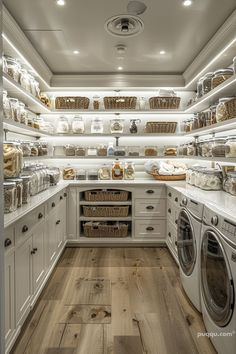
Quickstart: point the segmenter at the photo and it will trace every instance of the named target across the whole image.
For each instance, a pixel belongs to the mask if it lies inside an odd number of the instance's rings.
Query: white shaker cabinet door
[[[35,293],[42,282],[44,278],[46,270],[45,269],[45,249],[44,245],[45,231],[45,226],[44,222],[42,222],[34,228],[32,239],[32,273],[33,289],[33,293]]]
[[[15,280],[14,275],[15,271],[14,264],[14,251],[6,254],[5,259],[5,335],[6,347],[12,337],[16,327],[15,326]]]
[[[48,260],[48,266],[52,266],[51,265],[54,261],[56,257],[57,251],[57,243],[56,226],[57,214],[57,210],[52,211],[54,212],[50,212],[49,216],[48,214],[47,232],[45,236],[45,240],[47,256]]]

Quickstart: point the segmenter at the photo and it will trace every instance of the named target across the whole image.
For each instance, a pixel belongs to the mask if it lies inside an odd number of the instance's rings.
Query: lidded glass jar
[[[110,180],[111,178],[111,166],[107,164],[105,164],[99,169],[98,173],[100,181],[101,180]]]
[[[212,78],[214,77],[214,73],[212,72],[207,73],[203,78],[202,87],[203,96],[204,95],[210,91],[211,91],[212,87]]]
[[[158,150],[156,146],[145,146],[144,151],[144,155],[147,156],[157,156],[158,154]]]
[[[15,182],[16,186],[16,190],[17,204],[17,208],[22,206],[23,192],[23,179],[21,178],[17,178],[13,179],[7,181],[9,182]]]
[[[219,102],[216,108],[216,122],[219,122],[224,121],[228,119],[228,112],[227,108],[225,104],[226,102],[232,99],[232,97],[227,97],[225,98],[221,98],[220,97]]]
[[[86,180],[86,170],[82,169],[80,169],[76,171],[76,180]]]
[[[86,148],[82,146],[76,146],[75,151],[75,156],[85,156],[86,154]]]
[[[10,103],[12,111],[12,117],[14,121],[19,122],[20,122],[20,110],[19,103],[18,99],[14,98],[9,98]]]
[[[25,142],[21,142],[21,148],[23,155],[23,157],[27,157],[31,156],[31,148],[30,144],[32,143],[26,141]]]
[[[135,176],[135,170],[134,163],[130,161],[127,161],[125,164],[124,174],[124,178],[127,180],[134,180]]]
[[[88,171],[88,180],[98,180],[98,171],[96,169],[92,169]]]
[[[118,161],[114,161],[112,167],[112,179],[115,180],[122,180],[124,177],[124,169],[123,165],[121,161],[117,160]]]
[[[99,145],[97,149],[97,156],[107,156],[107,145],[103,144],[99,144]]]
[[[121,119],[112,119],[110,122],[110,130],[112,134],[121,134],[123,133],[124,125],[123,121],[125,120]]]
[[[103,132],[103,122],[101,118],[96,117],[92,119],[91,126],[91,133],[94,134],[102,134]]]
[[[75,156],[75,146],[71,144],[66,144],[64,147],[65,155],[68,156]]]
[[[131,119],[130,122],[130,127],[129,129],[131,134],[135,134],[138,133],[138,128],[137,124],[141,123],[141,120],[139,119]]]
[[[8,96],[7,95],[7,91],[5,90],[3,90],[3,114],[5,119],[10,119],[14,118],[12,116],[12,110],[10,100]]]
[[[6,56],[7,70],[8,75],[12,77],[16,82],[19,82],[20,74],[20,70],[21,68],[19,63],[16,59],[9,56]]]
[[[19,110],[20,122],[23,124],[27,125],[28,123],[28,116],[27,112],[25,108],[25,104],[23,102],[19,102]]]
[[[196,156],[197,152],[196,146],[195,142],[190,142],[192,143],[187,144],[187,156]]]
[[[36,143],[30,143],[31,155],[29,156],[38,156],[38,147]]]
[[[201,143],[201,156],[204,157],[212,157],[212,151],[213,139],[207,139],[209,140],[205,140],[199,143]]]
[[[75,134],[83,134],[85,130],[84,122],[82,117],[80,116],[75,116],[72,121],[72,132]]]
[[[213,89],[219,85],[221,84],[232,76],[234,72],[232,68],[228,68],[224,69],[220,69],[214,72],[214,77],[212,79],[212,89]]]
[[[222,176],[222,172],[218,170],[211,169],[207,170],[202,171],[200,177],[200,182],[198,186],[200,188],[204,190],[215,190],[215,191],[223,189],[222,188],[222,182],[223,178]]]
[[[57,133],[60,134],[65,134],[69,133],[70,129],[69,123],[67,118],[64,116],[60,116],[62,117],[59,117],[57,125]]]
[[[201,98],[203,95],[203,83],[204,77],[202,77],[198,80],[197,85],[197,99]]]
[[[31,176],[21,176],[23,188],[22,199],[22,204],[27,204],[29,202],[30,198],[31,179]]]
[[[36,87],[36,81],[34,77],[35,76],[33,76],[30,74],[28,74],[29,81],[30,87],[30,91],[32,95],[36,97],[37,96]]]
[[[227,192],[231,194],[236,196],[236,171],[234,172],[229,172],[227,173],[223,183],[223,189]]]
[[[97,147],[91,146],[92,147],[88,147],[87,151],[87,155],[90,156],[97,156]]]
[[[2,57],[2,71],[7,74],[8,74],[7,62],[6,57],[4,54]]]
[[[98,110],[100,107],[100,97],[96,95],[93,97],[93,108],[94,110]]]
[[[211,107],[210,105],[211,119],[211,124],[215,124],[217,122],[216,119],[216,111],[217,105],[212,105]]]
[[[213,138],[212,149],[212,156],[215,157],[225,157],[225,143],[226,139],[224,138],[215,138],[214,140]]]
[[[20,72],[20,77],[19,81],[21,85],[26,91],[31,92],[31,87],[30,76],[27,71],[26,69],[21,69]]]
[[[114,149],[114,156],[125,156],[126,154],[126,147],[122,146],[116,146]]]
[[[17,208],[17,196],[16,183],[14,182],[5,182],[3,183],[4,191],[4,213],[9,213],[14,212]]]
[[[227,158],[231,158],[232,156],[232,158],[236,157],[236,136],[231,136],[227,137],[225,145],[225,155]]]
[[[4,142],[3,147],[4,170],[4,178],[9,178],[18,177],[20,174],[22,168],[23,158],[23,154],[21,150],[19,148],[17,143],[15,142]]]
[[[39,182],[39,177],[36,171],[36,167],[34,166],[29,165],[29,166],[24,167],[23,176],[25,175],[30,176],[31,180],[30,189],[30,195],[32,196],[36,195],[39,191],[39,186],[40,180]]]

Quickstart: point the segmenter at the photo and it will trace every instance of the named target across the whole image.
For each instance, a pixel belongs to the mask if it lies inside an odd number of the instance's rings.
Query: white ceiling
[[[109,73],[116,72],[119,65],[123,66],[125,72],[140,74],[141,73],[183,73],[188,66],[228,17],[236,8],[236,0],[195,0],[193,6],[187,8],[183,7],[180,0],[142,0],[148,6],[146,11],[141,17],[144,23],[144,31],[140,35],[130,38],[120,38],[109,35],[104,28],[105,21],[112,16],[125,13],[128,0],[67,0],[66,6],[62,7],[57,6],[54,0],[3,0],[5,5],[34,46],[50,68],[53,73],[62,74],[97,73]],[[114,46],[121,43],[127,45],[127,51],[124,60],[118,59]],[[163,49],[167,52],[164,56],[158,53]],[[75,49],[80,51],[79,55],[72,54]]]

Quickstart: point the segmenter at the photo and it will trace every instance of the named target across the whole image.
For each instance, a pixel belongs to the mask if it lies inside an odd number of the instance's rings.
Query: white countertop
[[[204,204],[207,204],[211,209],[215,209],[216,212],[223,212],[230,216],[231,214],[234,218],[236,214],[236,196],[233,196],[223,191],[205,191],[187,184],[183,181],[160,181],[146,178],[148,179],[124,180],[119,181],[109,180],[96,180],[92,181],[88,180],[77,181],[60,181],[57,186],[50,187],[49,189],[31,198],[30,202],[12,213],[4,215],[4,227],[6,228],[37,207],[48,200],[63,189],[69,186],[85,186],[98,187],[104,185],[114,185],[118,187],[125,186],[152,186],[165,185],[174,189],[185,195],[189,195]]]

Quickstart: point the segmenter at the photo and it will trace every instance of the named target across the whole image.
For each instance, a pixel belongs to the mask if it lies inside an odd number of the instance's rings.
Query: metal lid
[[[4,182],[3,184],[4,188],[9,188],[16,187],[16,183],[14,182]]]
[[[225,69],[220,69],[214,72],[215,75],[222,73],[226,73],[224,74],[229,73],[231,74],[232,73],[233,75],[233,69],[231,68],[223,68]]]
[[[23,181],[28,181],[32,179],[32,177],[28,175],[26,176],[21,176],[22,181],[25,182]]]
[[[14,183],[18,184],[23,182],[22,178],[13,178],[5,180],[8,182],[16,182]]]

